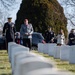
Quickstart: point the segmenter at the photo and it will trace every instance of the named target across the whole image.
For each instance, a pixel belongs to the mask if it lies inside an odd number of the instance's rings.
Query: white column
[[[8,55],[10,55],[10,49],[11,45],[16,44],[15,42],[9,42],[8,45]]]
[[[9,42],[8,45],[8,50],[9,62],[11,62],[11,49],[14,45],[14,47],[19,45],[14,42]]]
[[[69,53],[69,63],[71,64],[75,64],[75,45],[71,46],[71,49]]]
[[[25,51],[23,51],[15,53],[14,58],[14,67],[16,67],[17,63],[22,59],[29,55],[30,57],[30,53],[29,53]]]
[[[60,55],[60,60],[69,61],[69,52],[71,49],[71,47],[67,45],[63,45],[61,46]]]
[[[55,46],[54,57],[54,58],[59,59],[60,57],[60,46]]]
[[[38,43],[38,52],[44,53],[43,52],[43,45],[45,44],[41,43]]]
[[[11,49],[11,62],[12,72],[14,69],[14,56],[17,52],[26,51],[28,54],[29,52],[29,48],[19,45],[20,46],[14,47]]]
[[[44,44],[43,45],[43,53],[48,54],[48,52],[50,44],[48,43]]]
[[[13,44],[10,46],[9,55],[9,60],[11,63],[11,52],[12,48],[14,48],[20,46],[19,44]]]
[[[51,43],[48,48],[48,55],[53,56],[54,56],[54,53],[56,44],[55,43]]]
[[[20,62],[17,62],[14,73],[14,75],[37,75],[35,74],[39,75],[43,75],[46,74],[44,75],[50,74],[50,70],[52,70],[53,65],[46,61],[47,60],[33,55],[33,57],[29,56],[31,57],[26,57],[20,60],[18,61]]]

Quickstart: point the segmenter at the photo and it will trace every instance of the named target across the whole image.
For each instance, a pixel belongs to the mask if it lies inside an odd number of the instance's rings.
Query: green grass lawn
[[[11,66],[9,62],[8,55],[6,50],[0,50],[0,75],[11,75],[11,67],[9,66]]]
[[[11,67],[9,66],[11,66],[9,62],[8,55],[6,50],[0,50],[0,75],[11,75]],[[31,51],[37,54],[41,55],[49,59],[54,61],[55,62],[57,67],[61,69],[70,71],[75,73],[75,64],[68,64],[70,63],[66,61],[62,61],[59,59],[55,59],[52,57],[46,54],[40,53],[37,51],[35,50]]]
[[[67,61],[62,61],[59,59],[55,59],[47,54],[40,53],[36,50],[31,51],[37,54],[41,55],[49,59],[54,61],[56,65],[56,67],[60,68],[58,69],[67,70],[75,73],[75,64],[69,64],[69,62]]]

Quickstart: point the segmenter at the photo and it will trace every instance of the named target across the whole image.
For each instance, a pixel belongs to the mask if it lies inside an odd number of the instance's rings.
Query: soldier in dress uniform
[[[8,19],[8,22],[5,23],[3,29],[3,36],[7,37],[6,38],[6,49],[8,46],[9,41],[10,42],[14,42],[15,40],[15,32],[16,32],[14,24],[12,21],[12,18],[10,16]]]

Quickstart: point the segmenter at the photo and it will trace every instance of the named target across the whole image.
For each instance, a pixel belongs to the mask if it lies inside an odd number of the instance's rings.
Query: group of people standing
[[[64,33],[62,29],[60,29],[59,33],[56,35],[52,29],[52,27],[48,27],[48,29],[45,33],[45,37],[46,43],[57,43],[57,45],[60,45],[65,44],[65,37]]]
[[[48,29],[45,33],[45,37],[46,43],[57,43],[58,47],[59,46],[66,44],[72,46],[70,45],[75,45],[75,29],[72,29],[68,35],[68,38],[66,40],[65,35],[63,29],[60,29],[59,33],[56,35],[52,29],[52,27],[48,27]],[[67,40],[68,40],[68,41],[67,42]]]
[[[24,19],[24,23],[21,25],[20,32],[20,38],[23,39],[23,45],[30,48],[31,50],[32,44],[32,34],[34,30],[33,31],[33,27],[32,24],[28,22],[28,19]],[[46,43],[57,43],[58,46],[59,44],[59,46],[63,44],[65,44],[65,37],[63,29],[59,29],[61,30],[59,32],[56,36],[53,30],[52,31],[52,27],[48,27],[48,29],[45,33],[45,39]],[[8,43],[11,42],[15,42],[16,31],[14,23],[13,24],[12,19],[10,16],[8,19],[8,22],[5,23],[3,29],[3,36],[7,37],[6,38],[6,47],[8,47]],[[75,45],[75,30],[73,29],[72,29],[68,36],[68,43],[67,44],[71,45]]]
[[[28,19],[24,19],[24,24],[21,25],[20,32],[20,36],[23,40],[23,45],[30,48],[31,50],[32,42],[32,38],[33,28],[32,24],[30,24],[28,23]],[[12,22],[12,18],[10,16],[8,19],[8,22],[5,23],[3,29],[3,35],[6,39],[6,47],[8,51],[8,43],[11,42],[15,42],[16,30],[14,23]]]

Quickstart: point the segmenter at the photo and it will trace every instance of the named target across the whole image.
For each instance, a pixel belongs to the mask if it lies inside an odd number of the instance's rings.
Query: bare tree
[[[18,1],[16,0],[0,0],[0,21],[3,25],[4,24],[8,16],[9,15],[11,15],[8,13],[16,8],[16,5],[18,5]]]
[[[0,8],[0,19],[2,19],[3,15],[3,13]]]
[[[75,26],[75,0],[60,0],[62,2],[60,2],[63,7],[64,5],[64,9],[66,12],[66,16],[69,21],[71,24],[71,25]],[[58,0],[58,1],[59,1],[59,0]]]
[[[16,4],[16,0],[0,0],[0,5],[5,9],[9,10]]]
[[[62,0],[62,4],[65,4],[67,6],[75,6],[75,0]]]

